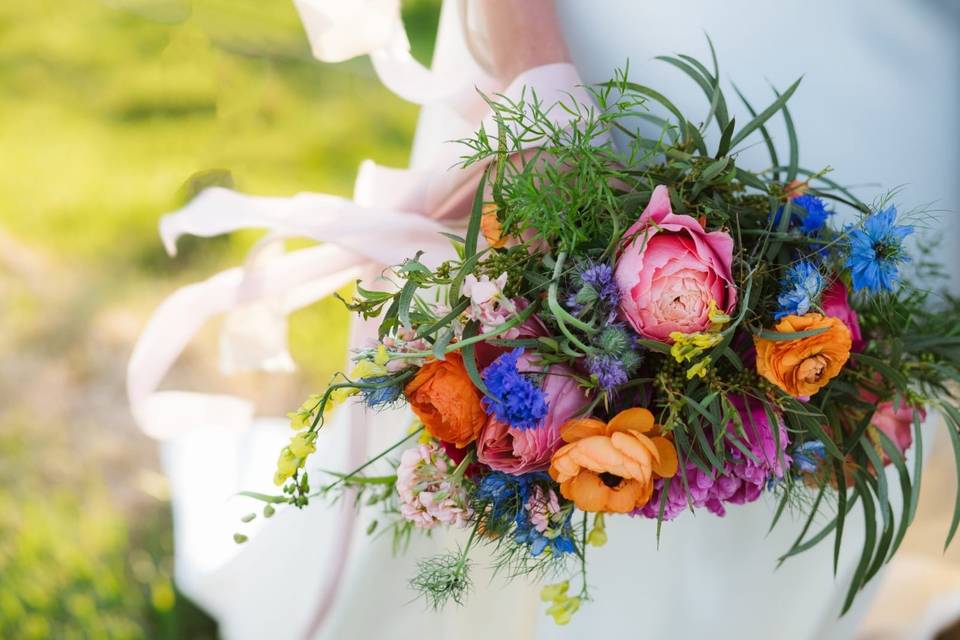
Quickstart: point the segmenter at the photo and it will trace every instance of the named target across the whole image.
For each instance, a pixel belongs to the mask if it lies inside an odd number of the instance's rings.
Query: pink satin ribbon
[[[430,218],[442,201],[477,173],[452,169],[462,150],[451,144],[436,154],[430,169],[402,170],[380,167],[368,161],[360,167],[353,201],[329,195],[304,193],[287,198],[250,196],[219,188],[207,189],[182,209],[160,219],[160,235],[169,254],[176,254],[176,239],[185,234],[208,237],[250,228],[262,228],[269,234],[255,249],[257,259],[176,291],[157,308],[135,346],[128,366],[127,391],[134,417],[144,432],[156,438],[168,438],[199,425],[230,425],[238,429],[248,428],[254,413],[250,401],[233,396],[157,390],[160,383],[197,331],[212,317],[267,303],[284,315],[315,302],[356,279],[366,277],[424,250],[423,262],[434,265],[454,256],[449,242],[440,232],[458,232],[464,223],[446,223]],[[362,16],[344,3],[325,0],[295,0],[317,56],[328,61],[370,52],[380,77],[402,97],[425,103],[437,100],[463,116],[463,137],[470,136],[481,123],[467,114],[474,108],[464,102],[463,80],[455,88],[415,62],[395,31],[396,23],[387,18],[369,26],[362,52],[340,30]],[[534,89],[545,106],[572,97],[586,104],[590,101],[572,64],[554,64],[525,71],[500,93],[517,101],[525,87]],[[351,507],[342,513],[332,567],[306,635],[311,638],[320,628],[335,599],[350,548],[355,520]],[[362,411],[354,411],[351,420],[350,468],[362,463],[367,442]],[[295,236],[313,239],[324,244],[279,255],[260,250],[284,238]],[[567,125],[571,116],[561,108],[549,111],[558,124]],[[496,128],[489,112],[482,120],[488,131]],[[393,1],[371,0],[368,4],[379,4],[392,11]],[[355,331],[350,344],[356,347],[362,330]],[[487,87],[490,78],[479,79]]]

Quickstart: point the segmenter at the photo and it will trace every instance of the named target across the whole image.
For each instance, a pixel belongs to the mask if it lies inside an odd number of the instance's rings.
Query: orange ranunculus
[[[461,448],[474,441],[486,422],[486,415],[481,405],[480,393],[473,384],[464,366],[462,358],[459,353],[449,353],[444,360],[432,360],[426,363],[406,386],[405,393],[412,409],[422,422],[429,433],[440,440],[453,443]]]
[[[561,494],[583,511],[628,513],[646,504],[651,497],[655,478],[670,478],[677,472],[678,462],[676,451],[671,441],[660,435],[652,414],[647,409],[633,408],[619,413],[608,423],[593,419],[576,419],[568,421],[561,429],[561,438],[568,443],[553,455],[549,473],[560,485]]]
[[[485,239],[490,247],[494,249],[503,248],[507,243],[507,238],[502,235],[502,226],[497,215],[497,205],[492,203],[483,205],[480,227]]]
[[[832,379],[838,375],[849,358],[852,345],[851,333],[841,319],[829,317],[816,313],[809,313],[803,316],[790,315],[784,318],[774,327],[777,333],[791,333],[822,329],[827,330],[819,334],[797,339],[773,340],[754,337],[757,354],[757,370],[759,374],[794,397],[807,397],[815,394]]]

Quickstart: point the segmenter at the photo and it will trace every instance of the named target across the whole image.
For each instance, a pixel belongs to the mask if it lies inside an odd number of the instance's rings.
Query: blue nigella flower
[[[897,212],[894,206],[883,211],[875,213],[866,218],[861,229],[854,229],[849,232],[849,255],[846,265],[851,271],[853,287],[855,291],[866,289],[874,293],[885,291],[893,291],[899,279],[899,265],[909,259],[904,250],[903,240],[913,232],[913,226],[895,225]]]
[[[827,209],[823,200],[813,195],[803,195],[792,199],[790,227],[798,229],[803,233],[809,235],[814,235],[823,229],[828,219],[834,212]],[[784,210],[782,206],[777,211],[774,218],[773,227],[777,228]]]
[[[820,440],[811,440],[804,443],[795,448],[792,455],[794,467],[801,472],[808,473],[812,473],[816,471],[826,455],[825,446]]]
[[[364,402],[368,407],[373,407],[392,404],[398,400],[401,394],[401,387],[397,384],[371,389],[363,389],[362,392],[364,398]],[[390,380],[390,376],[375,376],[364,378],[361,382],[376,384],[386,382]]]
[[[781,281],[782,291],[778,298],[780,308],[774,316],[778,320],[789,315],[803,315],[809,312],[814,303],[820,296],[824,287],[824,279],[817,267],[808,261],[801,261],[790,267],[783,281]]]
[[[571,521],[572,510],[563,523],[548,527],[546,531],[539,531],[532,521],[527,506],[536,483],[543,487],[548,486],[550,479],[546,473],[537,472],[516,476],[493,470],[479,481],[475,496],[479,500],[487,502],[490,510],[488,517],[496,521],[512,520],[514,525],[514,538],[518,543],[528,545],[531,555],[538,556],[549,546],[552,553],[571,553],[575,551]]]
[[[599,387],[605,391],[609,391],[627,382],[628,378],[628,371],[620,359],[612,355],[606,354],[596,354],[587,357],[587,367],[590,373],[596,376]]]
[[[500,421],[512,427],[523,429],[533,429],[540,425],[547,414],[548,407],[546,397],[542,390],[518,370],[518,361],[523,352],[522,347],[499,356],[483,373],[483,379],[490,391],[497,400],[486,397],[482,401],[486,411]]]
[[[492,471],[483,477],[479,482],[475,496],[478,500],[489,503],[491,511],[490,517],[497,520],[505,518],[510,519],[516,518],[529,496],[530,488],[530,478],[523,475],[517,476],[497,471]]]
[[[824,201],[818,197],[810,195],[804,195],[798,197],[793,200],[793,206],[802,210],[801,221],[799,227],[802,232],[806,234],[814,234],[820,231],[825,225],[827,220],[835,212],[827,210]]]

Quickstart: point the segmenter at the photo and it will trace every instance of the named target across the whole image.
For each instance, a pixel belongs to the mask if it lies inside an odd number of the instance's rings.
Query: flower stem
[[[415,436],[419,435],[424,429],[422,426],[407,435],[401,440],[391,446],[352,471],[342,475],[334,482],[322,488],[316,492],[309,496],[314,497],[330,491],[345,481],[349,480],[405,443]]]

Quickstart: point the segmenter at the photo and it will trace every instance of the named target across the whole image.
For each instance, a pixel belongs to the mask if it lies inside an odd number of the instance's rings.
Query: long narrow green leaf
[[[860,438],[860,443],[863,450],[874,469],[877,487],[877,498],[880,506],[883,525],[885,529],[891,525],[889,511],[883,507],[889,502],[889,489],[883,463],[872,442],[865,435]]]
[[[622,87],[651,99],[665,107],[677,120],[678,126],[681,132],[684,132],[686,128],[686,121],[681,111],[670,101],[664,96],[655,90],[646,86],[631,82],[622,83]],[[607,82],[600,86],[610,86],[616,89],[620,89],[621,83],[614,84]]]
[[[656,530],[656,534],[657,548],[659,549],[661,527],[663,520],[664,513],[669,491],[670,483],[672,482],[672,478],[666,478],[663,482],[658,510]]]
[[[832,463],[838,487],[837,494],[837,513],[834,521],[836,526],[836,532],[834,540],[834,545],[832,562],[833,574],[836,578],[839,564],[839,558],[842,545],[843,534],[846,516],[848,512],[848,488],[847,488],[843,462],[837,458],[833,458]]]
[[[785,180],[788,184],[796,178],[798,173],[799,155],[798,140],[793,120],[786,102],[785,102],[782,109],[787,132],[789,148],[788,155],[788,166]],[[774,90],[778,97],[780,97],[779,91]]]
[[[945,422],[953,449],[955,464],[957,472],[958,485],[955,500],[954,509],[949,530],[944,547],[945,550],[950,545],[960,523],[960,430],[960,411],[946,402],[939,405],[944,413],[944,417],[948,418]]]
[[[489,167],[481,176],[475,194],[465,240],[464,245],[464,255],[465,259],[469,259],[476,254],[481,225],[484,191],[489,171]]]
[[[398,308],[398,318],[402,326],[407,328],[411,328],[410,311],[410,306],[413,302],[414,295],[419,286],[417,282],[413,280],[408,280],[402,288],[397,302]]]
[[[892,543],[888,559],[896,553],[904,537],[909,526],[909,515],[912,490],[911,483],[904,456],[897,445],[883,431],[878,429],[877,434],[882,448],[898,473],[903,503],[900,520],[896,535]]]
[[[704,121],[704,129],[708,128],[713,115],[716,115],[721,130],[725,128],[727,123],[726,105],[721,103],[718,83],[715,83],[707,70],[701,66],[703,73],[702,75],[694,66],[682,60],[669,56],[659,56],[655,59],[671,64],[682,71],[694,80],[711,102],[711,109]]]
[[[914,439],[913,453],[914,457],[914,472],[912,477],[913,481],[909,514],[909,523],[913,523],[919,501],[919,497],[922,475],[923,453],[923,437],[920,413],[917,409],[913,411]]]
[[[819,506],[825,494],[827,485],[824,482],[820,487],[816,497],[811,507],[805,523],[790,549],[778,559],[778,566],[782,565],[785,560],[796,553],[796,549],[802,545],[804,539],[818,512]]]
[[[761,124],[759,129],[770,156],[772,166],[775,167],[773,174],[773,179],[779,182],[779,173],[777,169],[779,162],[775,146],[767,128]],[[756,118],[757,114],[755,110],[736,85],[733,85],[734,90],[749,112],[752,118]]]
[[[697,69],[709,83],[712,88],[712,95],[709,96],[711,106],[704,127],[708,125],[711,115],[716,115],[718,126],[721,130],[728,128],[730,119],[724,94],[720,87],[719,76],[719,71],[714,57],[714,70],[712,73],[697,59],[687,55],[679,54],[678,57],[684,60]]]
[[[414,338],[423,338],[429,336],[441,328],[448,326],[452,320],[460,316],[466,309],[469,306],[470,302],[467,298],[463,298],[454,306],[450,312],[432,324],[421,327]]]
[[[890,382],[894,383],[901,391],[905,390],[909,387],[909,383],[905,376],[899,371],[895,370],[882,360],[859,353],[856,353],[851,356],[855,360],[863,363],[874,369]]]
[[[780,519],[789,501],[791,488],[790,490],[789,485],[784,491],[779,503],[773,519],[766,535],[768,535],[773,531]]]
[[[869,567],[877,537],[876,530],[876,509],[868,489],[861,479],[857,479],[855,489],[860,496],[864,514],[865,534],[863,549],[848,590],[842,609],[841,616],[848,611],[856,595],[863,586],[866,573]]]
[[[837,520],[835,517],[822,529],[816,534],[797,546],[778,560],[780,564],[787,558],[804,552],[814,547],[834,531],[837,525]],[[855,494],[847,501],[844,515],[848,514],[859,500],[859,496]]]
[[[441,331],[433,345],[433,353],[435,358],[439,360],[445,360],[445,350],[450,343],[454,335],[453,327],[448,327],[442,331]]]
[[[825,328],[821,328],[813,329],[796,332],[779,332],[767,330],[761,330],[754,333],[762,339],[773,341],[784,341],[802,339],[819,335],[829,330],[829,326]]]
[[[475,346],[471,343],[459,350],[462,356],[465,369],[473,384],[486,396],[494,400],[499,400],[489,389],[484,382],[477,366],[475,351]],[[479,324],[475,321],[471,321],[464,327],[463,334],[464,340],[477,336],[479,332]]]
[[[748,123],[736,134],[731,142],[731,148],[735,148],[741,142],[754,131],[764,124],[775,114],[780,111],[796,90],[803,78],[800,78],[791,85],[783,94],[778,96],[776,100],[755,118]]]

